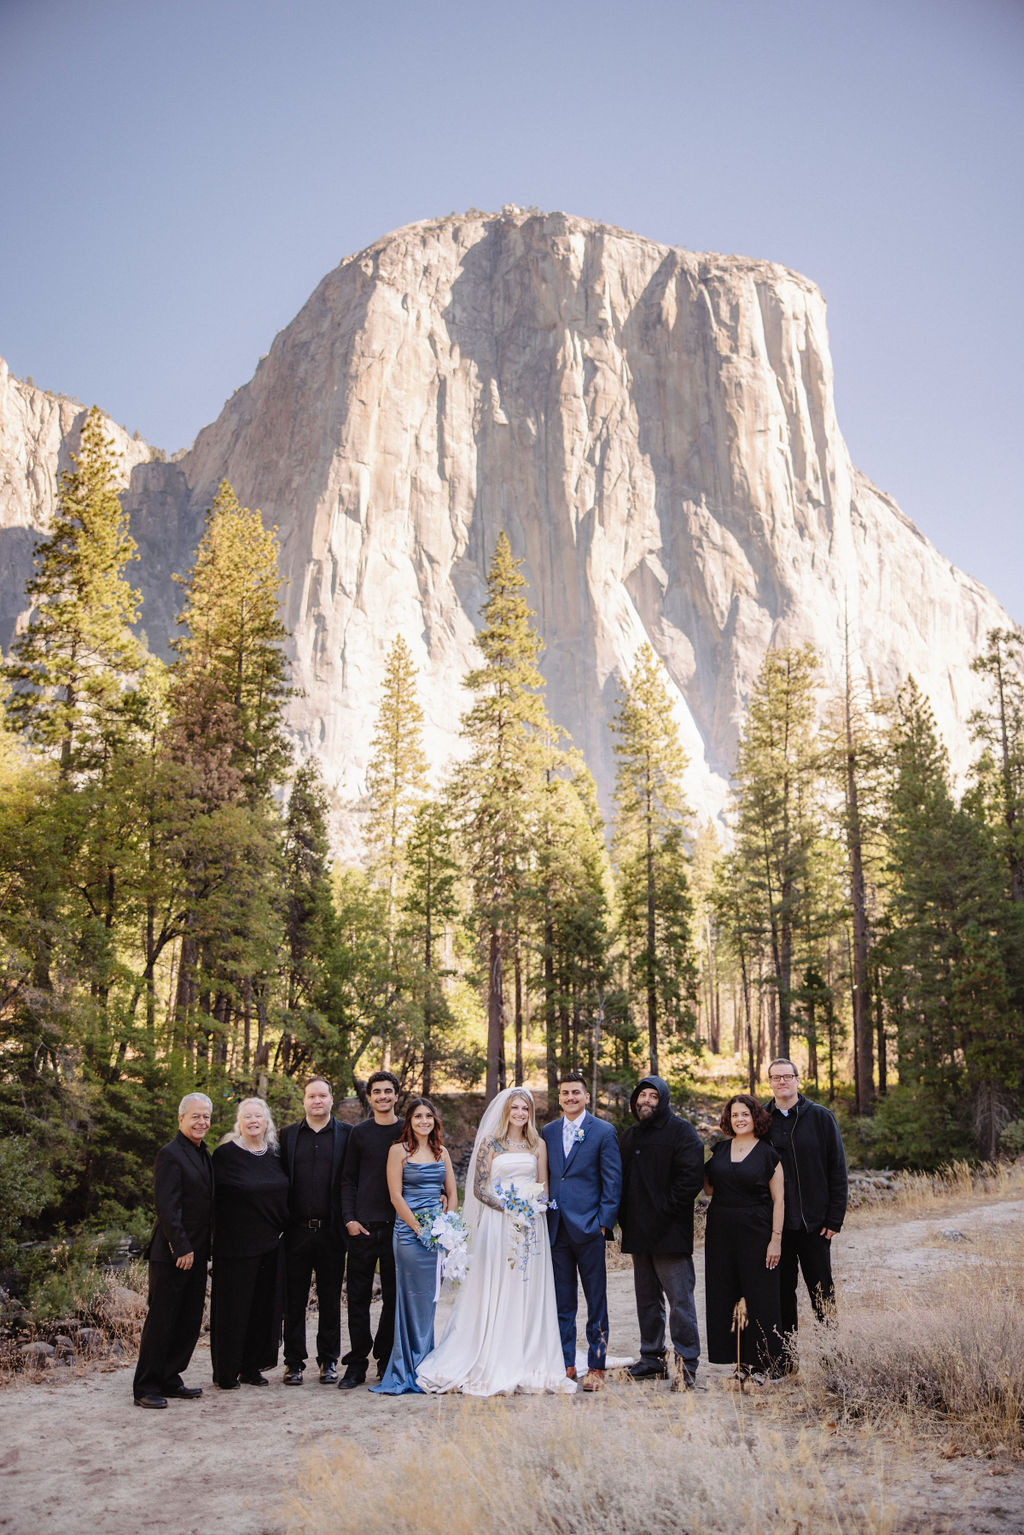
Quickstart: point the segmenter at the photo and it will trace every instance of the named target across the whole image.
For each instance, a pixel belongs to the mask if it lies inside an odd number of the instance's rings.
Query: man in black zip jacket
[[[641,1339],[641,1358],[627,1370],[634,1380],[667,1378],[665,1309],[668,1304],[669,1333],[675,1355],[675,1371],[671,1389],[680,1391],[694,1386],[701,1347],[694,1298],[694,1201],[704,1184],[704,1148],[693,1126],[671,1111],[669,1087],[663,1079],[652,1075],[640,1080],[629,1101],[636,1122],[621,1134],[622,1192],[619,1212],[623,1252],[632,1255],[637,1313]]]
[[[785,1212],[779,1273],[782,1330],[793,1346],[797,1325],[797,1296],[798,1270],[802,1272],[817,1320],[826,1322],[834,1316],[835,1295],[831,1269],[831,1239],[840,1231],[846,1211],[848,1187],[845,1155],[838,1124],[830,1110],[805,1098],[799,1091],[797,1067],[787,1059],[776,1059],[769,1064],[768,1077],[774,1096],[765,1106],[771,1114],[769,1140],[781,1157],[785,1181]]]

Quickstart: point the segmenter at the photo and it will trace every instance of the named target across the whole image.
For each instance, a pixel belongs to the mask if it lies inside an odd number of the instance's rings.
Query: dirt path
[[[278,1369],[269,1388],[226,1395],[209,1388],[209,1352],[204,1341],[187,1375],[188,1383],[206,1385],[206,1395],[196,1403],[172,1402],[166,1412],[142,1413],[132,1405],[130,1367],[97,1367],[74,1377],[14,1386],[0,1394],[0,1531],[5,1535],[65,1535],[101,1529],[105,1535],[129,1535],[142,1527],[151,1535],[283,1535],[285,1499],[294,1486],[296,1465],[319,1439],[343,1435],[348,1441],[382,1454],[399,1443],[413,1416],[438,1412],[438,1401],[427,1397],[378,1398],[364,1389],[344,1393],[319,1387],[313,1371],[301,1389],[282,1387]],[[836,1242],[835,1263],[840,1292],[920,1278],[932,1266],[950,1261],[955,1239],[941,1237],[950,1229],[966,1235],[1001,1224],[1022,1227],[1024,1201],[1007,1201],[901,1223],[860,1214]],[[949,1463],[923,1453],[919,1458],[921,1495],[952,1535],[1004,1535],[1024,1529],[1024,1470],[1011,1464],[997,1469],[974,1461]],[[630,1356],[639,1349],[630,1270],[622,1266],[609,1274],[613,1353]],[[574,1400],[572,1409],[614,1414],[640,1392],[666,1389],[613,1379],[603,1397]],[[734,1412],[730,1394],[721,1389],[722,1370],[702,1371],[709,1389],[679,1400],[681,1412]],[[697,1255],[699,1298],[703,1295],[702,1253]],[[847,1452],[856,1456],[856,1441],[846,1437]]]

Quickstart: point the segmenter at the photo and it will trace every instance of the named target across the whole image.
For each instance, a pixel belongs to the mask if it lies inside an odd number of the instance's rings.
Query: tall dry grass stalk
[[[1018,1236],[1005,1228],[975,1234],[968,1248],[956,1247],[955,1263],[916,1286],[905,1282],[876,1287],[873,1296],[845,1297],[837,1329],[815,1328],[800,1335],[801,1383],[806,1393],[823,1392],[845,1418],[906,1431],[938,1426],[950,1430],[963,1450],[1004,1448],[1018,1455],[1024,1448],[1024,1258]]]
[[[388,1420],[373,1453],[338,1439],[311,1453],[286,1514],[288,1535],[307,1535],[331,1527],[373,1535],[399,1535],[406,1531],[438,1531],[450,1535],[620,1535],[623,1530],[643,1530],[646,1535],[735,1535],[738,1528],[782,1535],[890,1535],[925,1527],[901,1520],[886,1484],[893,1471],[891,1450],[871,1449],[850,1479],[847,1463],[836,1476],[835,1440],[825,1429],[770,1425],[748,1406],[705,1394],[681,1399],[666,1392],[621,1395],[608,1392],[592,1403],[569,1399],[446,1399],[408,1413],[400,1426]],[[929,1535],[942,1527],[931,1520]]]

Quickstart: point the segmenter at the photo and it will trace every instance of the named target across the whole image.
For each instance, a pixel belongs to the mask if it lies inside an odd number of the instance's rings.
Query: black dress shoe
[[[286,1366],[283,1376],[283,1383],[287,1385],[301,1385],[303,1382],[303,1368],[300,1366]]]
[[[250,1373],[240,1373],[238,1379],[240,1384],[261,1387],[269,1386],[269,1382],[267,1378],[257,1371]]]
[[[140,1408],[157,1409],[166,1408],[168,1404],[167,1400],[164,1396],[153,1393],[138,1395],[134,1397],[134,1404]]]
[[[319,1382],[324,1385],[337,1385],[339,1379],[336,1365],[334,1361],[327,1361],[320,1365],[319,1376]]]
[[[240,1389],[240,1384],[237,1379],[233,1382],[224,1383],[219,1381],[215,1383],[220,1390],[225,1391],[232,1391]]]
[[[350,1366],[338,1382],[338,1389],[351,1389],[361,1385],[366,1381],[366,1370],[353,1370]]]
[[[202,1388],[194,1388],[183,1385],[166,1391],[166,1395],[168,1399],[194,1400],[202,1397],[203,1392]]]
[[[628,1367],[626,1373],[633,1380],[656,1379],[666,1379],[668,1375],[668,1367],[664,1361],[657,1362],[649,1360],[640,1359]]]

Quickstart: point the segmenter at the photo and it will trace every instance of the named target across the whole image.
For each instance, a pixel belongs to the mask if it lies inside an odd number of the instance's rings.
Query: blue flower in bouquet
[[[538,1249],[537,1218],[545,1213],[549,1206],[542,1183],[514,1180],[506,1184],[497,1179],[493,1187],[511,1224],[511,1237],[508,1261],[512,1268],[520,1270],[525,1280],[530,1258]]]
[[[445,1212],[439,1206],[423,1213],[417,1234],[420,1242],[429,1250],[438,1253],[440,1266],[440,1280],[448,1280],[455,1289],[467,1275],[470,1259],[469,1250],[472,1234],[462,1215],[456,1211]]]

